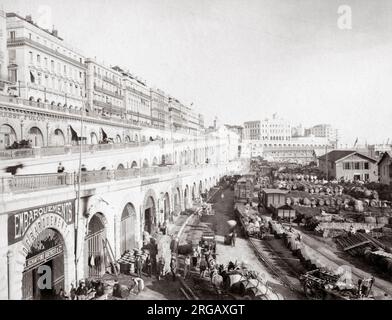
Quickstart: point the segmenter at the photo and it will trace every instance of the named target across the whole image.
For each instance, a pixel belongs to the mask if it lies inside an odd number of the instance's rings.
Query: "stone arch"
[[[125,137],[125,143],[130,143],[131,141],[130,137],[131,136],[127,135]]]
[[[117,143],[121,143],[122,141],[121,136],[117,134],[116,137],[115,142]]]
[[[164,221],[167,221],[170,217],[171,206],[170,201],[170,197],[168,192],[167,191],[164,195],[163,200]]]
[[[194,182],[192,188],[192,199],[193,201],[196,200],[197,196],[196,182]]]
[[[143,231],[147,231],[150,234],[154,232],[157,226],[157,198],[155,193],[153,189],[149,189],[145,194],[143,202],[142,213],[142,218],[143,222],[142,225]]]
[[[200,196],[203,192],[203,187],[202,180],[199,181],[198,192]]]
[[[85,240],[85,257],[87,260],[85,264],[85,274],[89,277],[93,277],[100,276],[104,274],[106,270],[105,262],[103,258],[100,258],[105,256],[104,248],[104,244],[107,240],[107,222],[106,218],[102,212],[96,212],[88,218],[87,225],[86,235]]]
[[[6,149],[4,148],[12,145],[12,144],[18,140],[17,137],[16,131],[15,130],[11,124],[5,123],[0,126],[0,140],[2,141],[0,145],[0,149]]]
[[[138,231],[137,224],[137,216],[135,208],[132,203],[128,202],[124,207],[121,217],[120,224],[120,254],[123,254],[126,250],[130,251],[137,246],[137,235]]]
[[[32,146],[37,146],[41,147],[44,146],[44,136],[41,129],[37,126],[32,126],[28,131],[28,140],[31,140]]]
[[[147,159],[144,159],[143,162],[142,167],[145,168],[149,167],[149,164]]]
[[[118,163],[117,170],[124,170],[125,168],[123,164],[121,162],[119,165]]]
[[[15,300],[20,300],[23,298],[26,288],[23,283],[24,281],[27,260],[26,259],[35,240],[39,238],[42,233],[49,229],[55,230],[60,236],[63,247],[63,255],[64,279],[63,288],[69,289],[70,284],[72,280],[73,274],[74,258],[73,260],[74,242],[73,226],[66,223],[58,223],[55,213],[45,213],[33,222],[25,232],[23,238],[18,242],[10,246],[9,252],[13,267],[12,270],[12,277],[9,278],[9,289],[10,299]]]
[[[99,143],[99,140],[97,135],[93,130],[90,134],[91,144],[94,145]]]
[[[182,210],[181,201],[181,193],[180,188],[179,186],[174,188],[173,197],[173,210],[176,215],[180,214],[181,210]]]
[[[157,166],[158,165],[158,161],[157,157],[154,157],[153,160],[152,164],[153,166]]]
[[[184,208],[185,210],[189,208],[189,187],[187,184],[184,189],[183,196],[184,194],[183,198],[184,202]]]
[[[131,166],[131,168],[137,168],[138,166],[137,162],[136,161],[132,161]]]
[[[139,138],[137,134],[135,134],[135,141],[138,142],[139,140]]]
[[[52,138],[52,142],[51,144],[55,146],[64,146],[66,141],[65,136],[62,130],[58,128],[54,130],[54,134]]]

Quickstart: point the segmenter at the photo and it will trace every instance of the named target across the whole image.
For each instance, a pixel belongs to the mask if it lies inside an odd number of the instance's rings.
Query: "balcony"
[[[108,77],[104,76],[102,76],[102,80],[103,80],[109,83],[118,87],[122,86],[120,84],[120,83]]]
[[[81,175],[73,173],[55,173],[41,174],[25,175],[5,176],[1,177],[0,194],[33,192],[43,190],[48,190],[56,188],[62,188],[77,185],[79,182],[83,185],[110,182],[148,177],[167,174],[178,174],[182,172],[194,172],[195,169],[204,170],[208,168],[216,168],[220,165],[214,164],[201,164],[199,165],[166,166],[160,167],[135,168],[112,170],[102,170],[82,172]]]
[[[119,93],[110,91],[98,86],[94,85],[94,90],[111,96],[115,98],[123,100],[122,99],[125,97],[120,94]]]
[[[29,45],[37,48],[44,51],[48,52],[48,53],[61,58],[79,67],[84,69],[86,68],[85,64],[81,63],[79,62],[81,61],[76,60],[48,47],[41,44],[31,39],[24,37],[17,37],[19,38],[9,39],[7,41],[7,46],[10,47],[20,46],[25,45]]]

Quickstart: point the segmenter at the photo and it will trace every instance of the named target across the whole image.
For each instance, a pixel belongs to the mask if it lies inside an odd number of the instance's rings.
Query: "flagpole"
[[[81,175],[82,157],[82,153],[83,131],[83,121],[84,121],[83,117],[85,110],[84,100],[83,102],[82,100],[81,121],[80,139],[79,158],[78,174],[77,199],[77,206],[75,222],[75,256],[75,286],[77,286],[78,278],[78,228],[79,224],[80,208],[80,201],[81,179]]]

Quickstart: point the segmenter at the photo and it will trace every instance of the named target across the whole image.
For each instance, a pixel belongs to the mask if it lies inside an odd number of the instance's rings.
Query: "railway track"
[[[275,252],[273,248],[265,243],[268,241],[262,242],[261,241],[250,237],[247,238],[259,261],[270,271],[272,275],[276,278],[285,286],[294,292],[299,292],[298,288],[295,285],[286,275],[280,268],[276,266],[271,256],[274,256],[275,259],[281,260],[283,264],[291,269],[292,273],[294,273],[298,279],[300,275],[294,270],[288,266],[286,262],[281,258],[277,252]],[[266,253],[272,253],[270,255]]]

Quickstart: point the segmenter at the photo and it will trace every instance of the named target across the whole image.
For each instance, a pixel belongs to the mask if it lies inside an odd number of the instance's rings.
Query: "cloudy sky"
[[[240,124],[248,120],[266,118],[276,112],[296,124],[301,123],[306,126],[321,123],[330,123],[339,128],[343,143],[353,144],[357,136],[362,143],[384,142],[392,136],[392,1],[388,0],[183,0],[71,0],[63,1],[39,0],[2,0],[4,9],[24,16],[31,13],[35,21],[39,20],[50,25],[54,24],[60,35],[88,56],[112,65],[117,64],[129,69],[152,85],[157,86],[188,104],[193,102],[196,109],[207,116],[209,122],[216,115],[221,123]],[[349,5],[352,10],[352,29],[339,29],[337,23],[339,17],[338,9],[340,5]],[[42,13],[50,11],[51,21]]]

